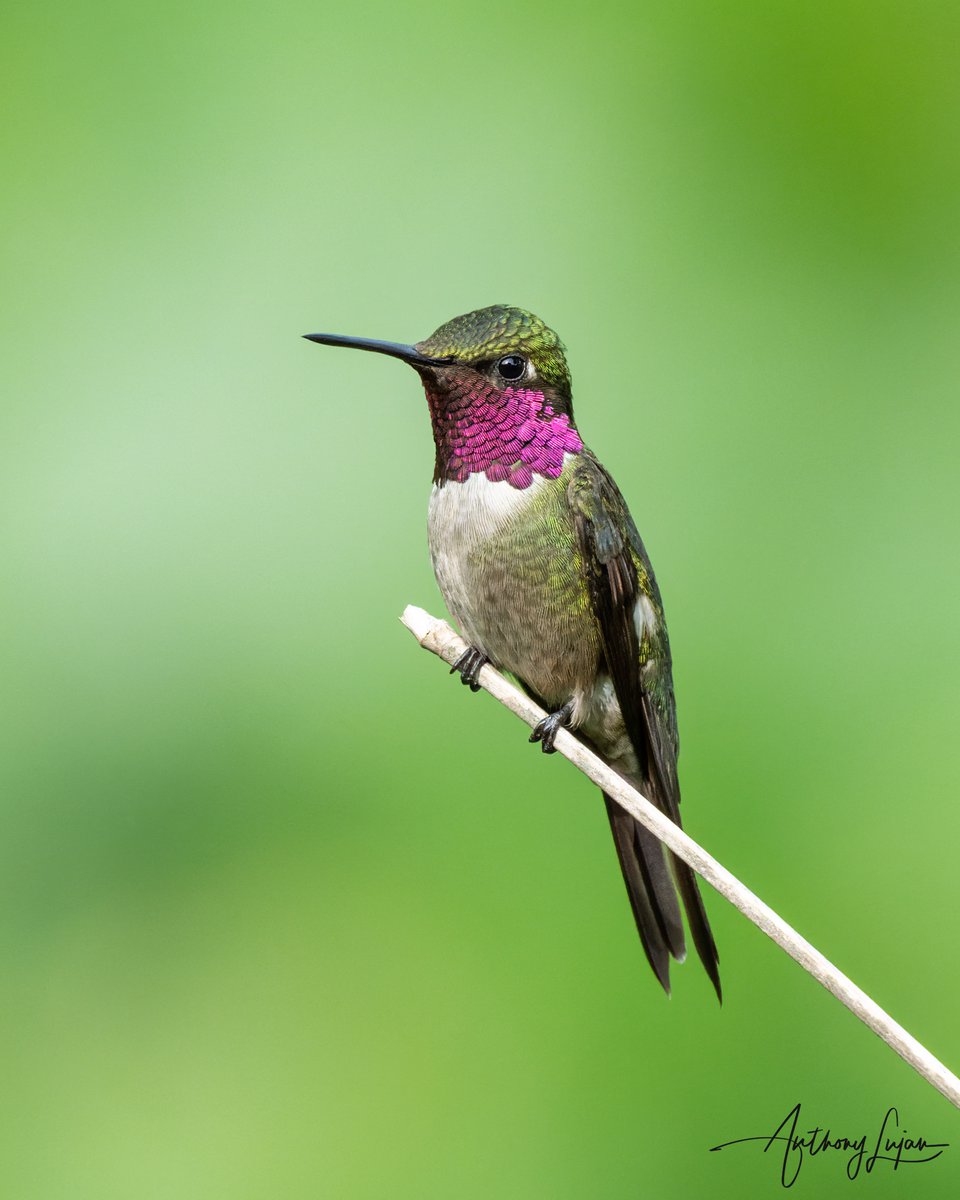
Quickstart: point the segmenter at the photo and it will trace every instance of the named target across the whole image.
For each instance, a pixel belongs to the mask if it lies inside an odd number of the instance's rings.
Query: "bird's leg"
[[[460,656],[450,669],[450,675],[458,671],[461,676],[461,683],[469,687],[473,693],[481,689],[477,679],[479,670],[491,660],[480,650],[471,646]]]
[[[571,723],[573,711],[573,701],[569,700],[561,708],[542,719],[534,728],[529,738],[530,742],[541,742],[542,753],[551,754],[555,752],[555,741],[557,734],[561,728],[567,728]]]

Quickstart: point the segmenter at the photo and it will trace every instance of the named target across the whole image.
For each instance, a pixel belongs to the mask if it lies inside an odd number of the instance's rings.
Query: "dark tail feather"
[[[719,956],[694,873],[686,863],[669,853],[670,871],[660,840],[604,794],[605,803],[632,909],[644,949],[655,974],[666,992],[670,993],[669,970],[670,955],[681,962],[685,955],[683,928],[677,896],[679,890],[696,950],[722,1004],[722,991],[718,968]]]
[[[670,956],[682,961],[685,951],[682,922],[674,882],[669,873],[660,841],[604,793],[608,816],[631,905],[642,944],[653,971],[666,992],[670,993],[669,964]]]
[[[722,990],[718,967],[719,955],[706,914],[705,909],[694,872],[688,865],[671,853],[672,864],[675,878],[682,898],[690,929],[698,955],[715,989],[719,1001],[722,1005]]]

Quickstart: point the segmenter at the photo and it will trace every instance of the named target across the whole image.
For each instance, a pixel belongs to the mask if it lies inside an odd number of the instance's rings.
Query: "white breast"
[[[460,625],[464,635],[476,645],[482,645],[471,617],[472,600],[476,593],[475,571],[482,548],[499,534],[532,504],[547,480],[536,475],[528,488],[518,489],[505,482],[490,482],[483,473],[473,473],[462,483],[448,480],[442,486],[434,485],[428,509],[428,530],[430,551],[436,578],[448,608]]]

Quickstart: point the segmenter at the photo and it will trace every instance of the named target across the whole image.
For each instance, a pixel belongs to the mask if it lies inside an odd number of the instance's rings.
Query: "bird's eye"
[[[503,379],[512,382],[519,380],[524,376],[527,366],[527,360],[522,355],[510,354],[499,359],[496,365],[497,372]]]

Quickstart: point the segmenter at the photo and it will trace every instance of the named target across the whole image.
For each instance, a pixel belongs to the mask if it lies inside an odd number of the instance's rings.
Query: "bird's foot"
[[[480,691],[480,685],[477,680],[478,675],[482,667],[491,660],[481,651],[474,647],[469,647],[457,660],[450,669],[450,674],[460,673],[462,685],[469,686],[472,692]]]
[[[568,701],[562,708],[550,714],[541,720],[534,728],[529,738],[531,743],[540,742],[543,753],[550,754],[555,752],[555,739],[560,729],[569,727],[571,723],[573,707],[572,702]]]

